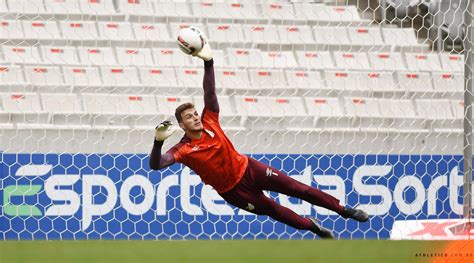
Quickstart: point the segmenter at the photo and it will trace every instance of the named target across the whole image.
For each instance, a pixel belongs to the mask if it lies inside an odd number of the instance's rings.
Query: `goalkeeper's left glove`
[[[212,59],[212,50],[208,43],[206,41],[202,49],[198,52],[193,53],[192,55],[200,58],[204,60],[204,61],[208,61]]]
[[[155,129],[155,140],[158,141],[163,141],[165,140],[173,134],[176,130],[170,121],[164,121],[158,125]]]

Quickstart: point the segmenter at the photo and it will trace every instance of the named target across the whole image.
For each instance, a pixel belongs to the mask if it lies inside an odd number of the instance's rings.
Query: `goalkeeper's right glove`
[[[198,52],[193,53],[193,54],[191,55],[196,56],[204,60],[204,61],[208,61],[212,59],[213,58],[212,51],[211,47],[210,46],[206,41],[202,49]]]
[[[164,121],[158,125],[155,129],[155,140],[158,141],[163,141],[165,140],[173,134],[176,130],[170,121]]]

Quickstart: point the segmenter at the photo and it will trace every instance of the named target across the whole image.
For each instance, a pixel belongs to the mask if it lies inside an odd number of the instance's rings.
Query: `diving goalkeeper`
[[[300,230],[309,230],[323,238],[333,238],[331,231],[319,225],[316,219],[303,217],[265,196],[263,190],[273,191],[298,198],[333,211],[345,218],[349,218],[364,222],[368,220],[368,214],[361,210],[341,206],[338,199],[320,190],[299,182],[279,171],[258,161],[237,152],[232,144],[223,131],[219,123],[219,106],[215,89],[215,80],[211,47],[206,43],[202,50],[193,55],[203,59],[205,71],[203,80],[204,98],[204,108],[200,117],[192,103],[185,103],[176,108],[175,115],[180,128],[184,130],[185,134],[181,140],[164,154],[161,154],[164,140],[171,136],[175,129],[169,120],[157,125],[154,143],[150,158],[150,168],[158,170],[171,165],[176,162],[185,164],[197,173],[205,184],[212,186],[224,200],[235,206],[255,214],[269,216],[274,219]]]

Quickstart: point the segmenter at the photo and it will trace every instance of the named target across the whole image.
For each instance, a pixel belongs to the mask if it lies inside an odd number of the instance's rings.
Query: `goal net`
[[[269,165],[304,183],[318,188],[339,198],[342,204],[369,212],[370,218],[365,224],[349,221],[327,210],[278,193],[266,193],[279,203],[304,216],[315,217],[340,239],[467,239],[470,232],[465,223],[471,219],[471,173],[464,173],[464,154],[470,150],[470,118],[463,111],[471,102],[465,79],[470,80],[471,67],[465,67],[465,47],[470,51],[465,17],[469,2],[461,0],[419,1],[201,1],[117,0],[0,0],[0,239],[314,239],[314,234],[294,229],[265,216],[257,216],[228,205],[211,187],[203,185],[198,175],[184,165],[176,164],[160,171],[152,171],[148,164],[156,124],[173,117],[176,106],[192,101],[200,112],[203,107],[202,86],[203,62],[179,51],[175,38],[180,29],[192,25],[202,29],[213,49],[221,125],[238,151]],[[178,142],[183,133],[177,132],[165,142],[164,151]]]

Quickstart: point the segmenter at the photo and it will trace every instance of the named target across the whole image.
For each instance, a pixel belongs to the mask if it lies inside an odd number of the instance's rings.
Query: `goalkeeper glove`
[[[155,140],[158,141],[163,141],[165,140],[173,134],[176,130],[170,121],[164,121],[158,125],[155,129]]]
[[[212,50],[208,43],[206,41],[202,49],[198,52],[194,52],[192,55],[200,58],[204,60],[204,61],[208,61],[212,59]]]

